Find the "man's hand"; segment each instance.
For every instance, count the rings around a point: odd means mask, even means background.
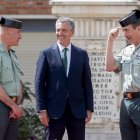
[[[39,113],[38,112],[39,116],[40,122],[45,126],[47,127],[49,124],[49,118],[47,112],[48,111],[43,111]]]
[[[122,27],[118,27],[111,29],[109,33],[109,39],[111,39],[113,41],[118,37],[119,31],[121,28]]]
[[[14,105],[13,105],[11,109],[12,109],[10,113],[10,118],[19,118],[23,116],[23,109],[21,108],[22,107],[16,104]]]
[[[92,112],[89,110],[87,110],[87,118],[86,116],[85,122],[86,124],[90,122],[92,116]]]

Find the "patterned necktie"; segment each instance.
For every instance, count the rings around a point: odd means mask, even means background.
[[[65,71],[67,75],[67,50],[69,49],[65,48],[61,51],[63,51],[63,55],[62,60],[65,70]]]

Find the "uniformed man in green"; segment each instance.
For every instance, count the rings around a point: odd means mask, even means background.
[[[120,128],[122,140],[140,140],[140,10],[136,9],[138,10],[134,10],[130,13],[124,17],[119,20],[121,27],[117,27],[113,29],[111,29],[109,35],[107,43],[106,58],[106,69],[107,71],[122,72],[122,76],[123,82],[122,80],[123,89],[122,91],[124,98],[122,99],[120,113]],[[123,31],[125,37],[130,45],[127,46],[121,49],[123,50],[115,57],[113,55],[113,48],[114,42],[117,37],[119,33],[119,31]]]
[[[18,122],[19,118],[23,115],[23,111],[20,105],[19,106],[22,96],[22,88],[20,78],[20,71],[18,61],[14,51],[10,49],[13,46],[17,46],[20,38],[21,38],[21,29],[22,23],[19,21],[12,19],[1,17],[0,22],[0,140],[18,140]]]

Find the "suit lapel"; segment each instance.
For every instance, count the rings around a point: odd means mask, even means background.
[[[78,58],[78,56],[76,55],[78,55],[76,50],[74,46],[72,44],[71,49],[71,57],[69,70],[68,77],[70,76],[72,72],[75,68],[75,63]]]

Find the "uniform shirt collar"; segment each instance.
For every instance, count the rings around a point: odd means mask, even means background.
[[[7,51],[2,42],[0,42],[0,51],[2,52],[6,51],[7,53]]]

